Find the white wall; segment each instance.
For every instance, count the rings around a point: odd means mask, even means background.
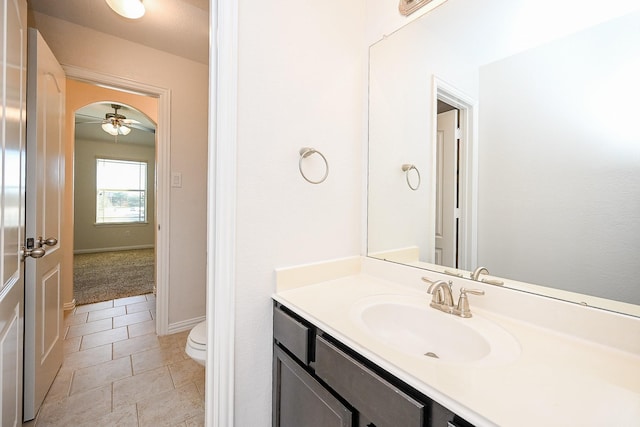
[[[155,146],[127,144],[121,141],[116,144],[111,142],[84,140],[75,140],[74,173],[74,253],[89,252],[96,252],[110,250],[121,250],[127,248],[153,247],[155,239],[155,193],[154,189],[155,173]],[[96,225],[96,158],[118,159],[147,162],[147,181],[148,185],[147,200],[147,224],[138,224]]]
[[[363,47],[364,19],[364,3],[333,0],[318,2],[246,1],[239,3],[239,45],[237,234],[235,368],[235,424],[239,426],[271,426],[272,304],[270,297],[275,290],[275,268],[285,266],[359,254],[361,234],[362,155],[363,129],[364,63],[366,59]],[[298,173],[298,150],[304,146],[314,146],[326,156],[330,165],[330,172],[326,182],[316,186],[308,183]]]
[[[123,40],[54,18],[34,13],[32,19],[61,64],[83,68],[171,90],[171,171],[182,173],[182,188],[171,188],[170,199],[169,324],[176,324],[203,316],[205,312],[206,192],[207,150],[208,66]],[[126,54],[115,60],[110,50],[103,47],[113,45]]]

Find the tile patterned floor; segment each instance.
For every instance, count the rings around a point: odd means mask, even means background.
[[[119,426],[128,427],[165,426],[188,427],[204,425],[204,368],[188,357],[184,351],[188,331],[159,338],[155,333],[155,298],[150,294],[80,306],[65,315],[64,362],[35,420],[24,424],[23,427],[70,426]]]

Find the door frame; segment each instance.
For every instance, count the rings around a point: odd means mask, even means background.
[[[156,283],[156,334],[161,335],[169,334],[168,300],[169,290],[169,266],[170,210],[170,108],[171,102],[169,89],[163,88],[132,80],[108,74],[97,72],[79,67],[63,65],[67,78],[116,90],[125,91],[158,98],[158,121],[156,129],[157,140],[156,153],[156,228],[155,233],[156,239],[156,261],[155,265]]]
[[[460,159],[459,193],[461,221],[458,235],[459,249],[459,269],[472,270],[477,263],[477,209],[478,197],[477,193],[478,185],[478,139],[477,134],[478,112],[477,101],[459,89],[434,75],[432,83],[432,139],[433,159],[436,160],[437,124],[437,101],[441,100],[454,107],[460,111],[459,121],[461,146],[459,153]],[[430,212],[435,212],[436,207],[435,192],[435,163],[432,174],[432,197],[430,203]],[[430,227],[435,230],[435,218]],[[432,247],[435,247],[435,235]]]
[[[213,36],[209,49],[208,173],[207,244],[207,339],[208,343],[205,396],[205,425],[213,427],[234,426],[235,398],[235,328],[236,306],[236,210],[237,185],[238,59],[238,2],[231,0],[210,0],[209,5],[210,32]]]

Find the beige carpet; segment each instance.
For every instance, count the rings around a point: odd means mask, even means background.
[[[77,305],[86,304],[137,295],[147,294],[153,292],[154,280],[154,249],[140,249],[136,250],[82,254],[74,254],[74,296]]]

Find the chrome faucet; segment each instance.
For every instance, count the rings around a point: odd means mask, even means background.
[[[471,279],[477,281],[479,280],[479,277],[481,273],[489,274],[489,272],[487,268],[485,267],[479,266],[481,267],[477,267],[471,274]]]
[[[480,295],[484,295],[484,291],[471,289],[461,288],[459,299],[457,305],[454,305],[452,291],[452,281],[447,282],[443,280],[432,281],[423,276],[422,280],[430,284],[427,292],[433,296],[430,305],[431,307],[449,314],[453,314],[465,318],[473,317],[469,307],[467,294]]]

